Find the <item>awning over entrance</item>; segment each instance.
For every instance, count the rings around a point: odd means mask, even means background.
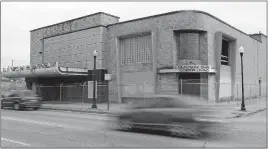
[[[59,67],[58,64],[54,65],[54,66],[46,68],[47,67],[39,68],[22,67],[15,69],[3,72],[3,77],[10,78],[22,78],[41,77],[51,77],[70,76],[87,76],[88,74],[88,70],[86,69],[77,68]]]
[[[88,74],[86,69],[73,68],[59,67],[52,67],[50,68],[44,68],[33,70],[14,71],[8,72],[3,72],[3,76],[8,78],[12,78],[33,77],[43,77],[56,76],[54,77],[63,76],[72,76],[76,75],[85,76]]]

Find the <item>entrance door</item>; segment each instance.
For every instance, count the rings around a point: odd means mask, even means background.
[[[181,73],[181,75],[180,73],[178,77],[179,79],[179,94],[186,95],[191,95],[200,96],[200,85],[201,81],[200,78],[200,74],[198,73]]]

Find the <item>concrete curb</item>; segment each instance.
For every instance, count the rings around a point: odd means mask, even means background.
[[[115,115],[111,112],[101,111],[85,110],[73,109],[64,108],[60,108],[46,107],[40,107],[40,109],[52,110],[61,111],[69,111],[73,112],[86,113],[91,113],[100,114],[104,114]]]
[[[88,110],[72,109],[65,108],[61,108],[57,107],[58,108],[48,107],[42,107],[44,106],[40,107],[40,109],[52,110],[61,111],[68,111],[82,113],[87,113],[102,114],[106,114],[110,116],[116,116],[116,113],[114,112],[105,111],[99,110],[100,111]],[[260,112],[264,111],[268,108],[263,108],[252,112],[246,113],[240,113],[242,112],[236,113],[237,112],[229,113],[234,115],[235,116],[226,117],[227,119],[236,118],[244,117],[248,116],[253,115]]]
[[[247,114],[244,115],[244,117],[256,114],[257,113],[267,110],[267,108],[263,108],[258,110],[257,110],[253,112],[251,112]]]
[[[246,113],[240,113],[233,117],[231,118],[237,118],[250,116],[263,111],[267,110],[267,108],[263,108],[252,112]]]

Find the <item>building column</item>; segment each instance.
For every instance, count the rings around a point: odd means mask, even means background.
[[[235,101],[236,89],[237,91],[236,84],[236,61],[237,53],[236,55],[237,51],[236,53],[237,48],[237,44],[236,40],[235,40],[231,42],[230,60],[231,66],[231,95],[232,101]]]
[[[214,36],[215,37],[213,37],[209,39],[213,41],[214,38],[214,43],[210,42],[214,45],[212,50],[210,50],[214,52],[214,54],[209,58],[212,58],[212,61],[210,61],[214,64],[211,64],[213,69],[216,69],[216,74],[209,74],[208,77],[208,92],[209,101],[212,101],[217,102],[221,99],[219,99],[220,87],[220,77],[221,59],[221,53],[222,37],[222,33],[220,32],[216,32]]]
[[[153,68],[153,82],[152,86],[153,84],[153,90],[154,88],[153,93],[156,94],[157,92],[157,65],[156,56],[157,44],[156,46],[157,42],[157,39],[156,32],[154,31],[151,32],[152,46],[152,52]]]
[[[116,46],[116,69],[117,67],[116,71],[117,69],[116,76],[117,86],[117,90],[118,96],[117,94],[118,100],[119,101],[117,102],[122,103],[122,94],[121,79],[121,66],[120,68],[121,61],[120,61],[121,59],[119,45],[119,40],[116,36],[115,42],[117,43],[115,44]]]

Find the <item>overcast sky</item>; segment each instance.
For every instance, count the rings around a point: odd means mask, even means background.
[[[143,17],[172,11],[192,9],[205,11],[215,16],[241,30],[247,33],[257,33],[260,31],[266,35],[266,2],[208,2],[204,3],[196,2],[2,2],[1,7],[1,60],[2,68],[6,68],[8,65],[11,66],[12,58],[14,61],[14,65],[28,65],[30,62],[30,30],[49,25],[101,11],[121,17],[119,21],[123,21]]]

